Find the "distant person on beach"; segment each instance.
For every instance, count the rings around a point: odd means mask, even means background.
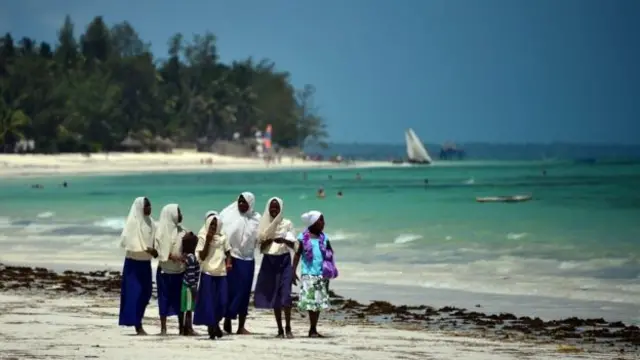
[[[273,309],[278,331],[277,338],[293,338],[291,327],[291,308],[292,304],[291,291],[293,276],[292,260],[290,250],[295,250],[296,239],[293,233],[293,225],[290,220],[284,218],[283,209],[283,201],[275,197],[268,200],[258,228],[258,239],[263,256],[254,292],[255,308],[260,309]],[[282,312],[283,308],[285,316],[285,327],[282,326]]]
[[[231,261],[232,267],[228,274],[229,294],[224,326],[224,330],[228,333],[232,333],[232,320],[239,318],[237,334],[246,335],[251,333],[245,327],[255,268],[254,254],[257,241],[257,230],[261,215],[254,211],[255,196],[250,192],[243,192],[236,201],[226,207],[220,214],[231,249]]]
[[[197,325],[203,325],[207,326],[209,338],[214,339],[224,337],[219,325],[225,313],[228,302],[228,286],[227,275],[232,266],[230,253],[231,247],[226,237],[222,231],[223,224],[221,218],[213,212],[209,212],[205,219],[205,223],[198,233],[198,245],[195,251],[201,265],[201,273],[193,323]]]
[[[195,311],[195,303],[197,296],[198,283],[200,275],[200,266],[197,258],[195,252],[198,242],[198,237],[191,232],[187,232],[182,239],[182,255],[185,260],[185,270],[183,274],[183,281],[181,287],[181,299],[180,312],[184,314],[182,326],[183,331],[182,334],[186,336],[193,336],[197,335],[193,328],[193,311]]]
[[[179,208],[178,204],[168,204],[162,208],[157,226],[156,237],[156,247],[159,261],[156,275],[157,297],[161,328],[160,335],[167,335],[167,317],[172,316],[178,316],[179,326],[179,334],[183,336],[185,328],[183,328],[184,320],[181,310],[181,293],[184,269],[184,260],[181,250],[182,239],[187,232],[180,225],[183,219],[182,213]]]
[[[301,218],[306,228],[298,237],[299,245],[294,258],[293,268],[295,272],[299,263],[301,264],[300,291],[298,309],[309,314],[310,327],[308,337],[324,337],[318,333],[317,328],[320,312],[330,308],[330,300],[328,290],[328,283],[330,279],[337,277],[337,271],[333,258],[333,251],[329,239],[324,232],[325,223],[323,214],[318,211],[312,211],[302,214]],[[294,275],[294,286],[298,281],[298,276]]]
[[[151,202],[145,197],[138,197],[134,201],[130,209],[125,225],[121,234],[121,247],[126,250],[124,265],[122,273],[119,318],[119,326],[134,326],[137,335],[147,335],[142,325],[142,321],[147,306],[151,298],[152,292],[152,276],[151,259],[158,256],[158,252],[153,248],[156,230],[154,222],[150,216],[151,212]]]

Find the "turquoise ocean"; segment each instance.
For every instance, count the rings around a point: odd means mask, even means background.
[[[268,197],[279,196],[284,200],[286,216],[300,228],[300,214],[311,209],[323,211],[327,222],[326,230],[334,246],[341,276],[331,287],[339,293],[362,300],[382,299],[394,302],[481,307],[488,311],[508,311],[545,317],[570,316],[596,316],[640,324],[640,164],[579,164],[556,162],[481,162],[465,161],[422,167],[234,172],[139,174],[112,176],[82,176],[0,179],[0,262],[65,269],[121,268],[122,260],[118,237],[132,201],[136,196],[147,196],[151,200],[155,219],[164,204],[177,202],[183,210],[185,226],[197,232],[208,209],[220,210],[233,201],[241,191],[252,191],[256,196],[256,210],[262,213]],[[534,200],[522,203],[476,203],[475,196],[533,194]],[[322,186],[328,194],[325,199],[316,199],[315,192]],[[44,184],[44,189],[31,189],[33,183]],[[69,183],[68,189],[59,186],[63,180]],[[334,195],[341,190],[345,194],[341,199]]]

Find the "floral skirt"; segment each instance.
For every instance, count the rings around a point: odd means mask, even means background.
[[[310,311],[317,312],[331,308],[330,307],[330,300],[328,290],[328,280],[320,276],[306,275],[302,275],[301,279],[300,294],[297,306],[300,311]]]

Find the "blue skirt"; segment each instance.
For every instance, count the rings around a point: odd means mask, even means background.
[[[152,292],[152,276],[151,261],[142,261],[126,258],[124,264],[122,274],[120,299],[119,326],[141,326],[146,308],[151,298]]]
[[[255,308],[266,309],[270,309],[288,307],[292,305],[291,293],[292,287],[293,271],[291,257],[290,253],[286,253],[281,255],[264,255],[258,275],[254,294],[255,304]]]
[[[202,272],[200,281],[193,320],[194,325],[202,325],[213,326],[217,325],[224,316],[226,311],[228,294],[227,291],[227,276],[212,276]]]
[[[245,316],[248,314],[248,309],[255,268],[255,260],[242,260],[232,257],[232,267],[227,275],[227,279],[229,290],[228,306],[225,318],[230,319],[236,319],[238,315]]]
[[[174,316],[179,314],[181,309],[181,290],[183,279],[183,273],[175,274],[163,272],[159,266],[156,273],[156,280],[158,300],[159,314],[162,317]]]

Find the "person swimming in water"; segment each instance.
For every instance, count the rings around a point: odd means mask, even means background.
[[[343,193],[342,191],[338,191],[337,193],[337,197],[339,198],[343,197]]]
[[[320,198],[325,198],[325,192],[324,187],[323,189],[322,187],[317,190],[317,197]]]

